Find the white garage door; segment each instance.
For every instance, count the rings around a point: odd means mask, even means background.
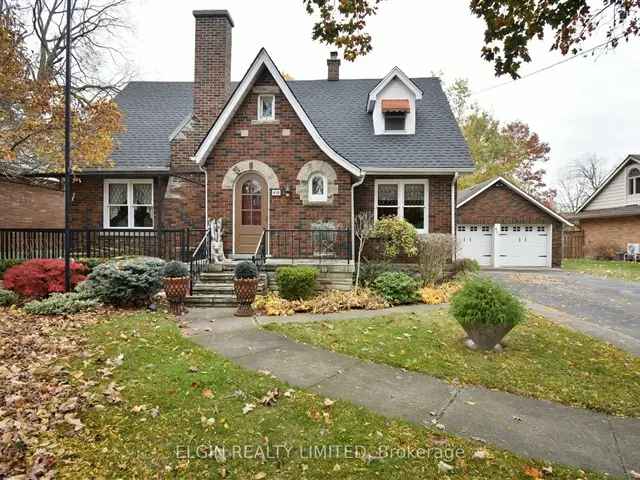
[[[495,267],[546,267],[551,265],[550,256],[551,228],[547,225],[500,225],[500,230],[497,234],[495,245],[495,253],[496,257],[495,262]]]
[[[491,266],[493,258],[493,225],[459,225],[457,228],[458,256],[461,258],[468,258],[475,259],[482,266]]]

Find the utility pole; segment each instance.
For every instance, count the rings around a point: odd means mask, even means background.
[[[71,66],[71,37],[72,11],[71,0],[67,0],[66,11],[66,61],[65,84],[65,138],[64,145],[65,167],[65,182],[64,191],[65,197],[64,201],[65,213],[64,246],[65,276],[65,291],[69,292],[71,288],[70,249],[71,251],[70,224],[71,222],[70,213],[72,197],[71,192],[71,172],[72,168],[71,161]]]

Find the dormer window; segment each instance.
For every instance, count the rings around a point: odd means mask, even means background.
[[[628,172],[628,195],[640,195],[640,169],[636,168],[631,168]]]
[[[271,121],[275,120],[275,95],[258,95],[258,121]]]
[[[381,109],[384,116],[385,132],[399,133],[407,131],[406,125],[407,115],[410,112],[411,108],[409,100],[405,99],[383,99]]]
[[[390,112],[385,114],[385,131],[390,132],[404,132],[406,129],[406,113],[398,112]]]

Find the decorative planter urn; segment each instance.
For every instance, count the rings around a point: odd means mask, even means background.
[[[485,325],[468,325],[463,327],[468,336],[473,342],[476,348],[489,351],[495,349],[500,343],[503,338],[513,329],[515,325],[495,325],[491,326]]]
[[[184,301],[189,292],[190,282],[190,277],[167,277],[163,279],[164,288],[169,305],[169,310],[171,314],[179,315],[183,313],[184,307]]]
[[[258,278],[236,278],[234,281],[234,290],[239,306],[234,316],[242,316],[240,317],[252,316],[254,313],[251,305],[254,302],[256,295],[258,283]]]

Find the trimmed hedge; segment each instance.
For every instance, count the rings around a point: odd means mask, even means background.
[[[395,305],[413,303],[418,302],[421,298],[418,290],[419,286],[419,282],[409,275],[403,272],[385,272],[378,276],[372,285],[373,290],[383,297],[388,302]]]
[[[283,266],[276,269],[276,280],[281,298],[289,300],[303,300],[309,298],[315,293],[318,270],[316,268],[307,266]]]

